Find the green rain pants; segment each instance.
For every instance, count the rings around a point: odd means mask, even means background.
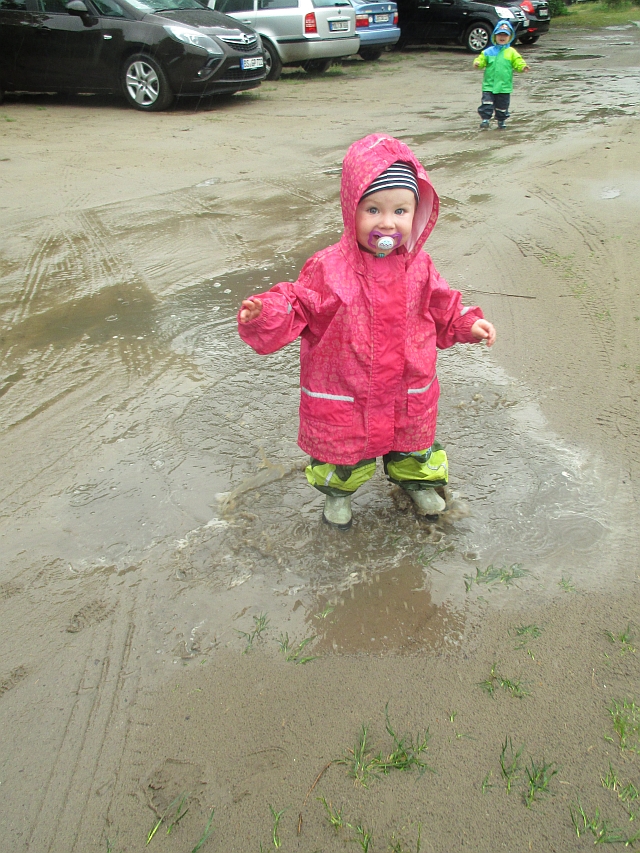
[[[383,456],[384,471],[390,481],[409,491],[432,488],[446,485],[448,481],[448,463],[446,453],[441,445],[436,442],[426,450],[409,453],[391,452]],[[362,460],[353,466],[335,465],[312,458],[305,471],[308,482],[318,490],[332,497],[338,497],[352,494],[374,475],[376,464],[376,459]]]

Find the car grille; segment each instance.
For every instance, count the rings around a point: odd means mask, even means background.
[[[253,37],[249,42],[243,41],[233,37],[224,36],[217,36],[219,38],[231,47],[238,51],[245,52],[254,51],[257,44],[257,38]]]
[[[230,82],[246,81],[250,80],[261,79],[264,75],[264,68],[243,70],[239,68],[229,68],[223,72],[223,76],[217,81],[221,83]]]

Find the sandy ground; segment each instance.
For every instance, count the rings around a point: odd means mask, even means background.
[[[319,79],[294,72],[256,92],[147,117],[113,99],[37,97],[8,99],[0,109],[1,508],[0,527],[0,826],[3,852],[57,853],[142,851],[160,817],[149,851],[338,851],[351,842],[364,851],[577,851],[599,842],[628,842],[640,828],[640,643],[638,537],[639,389],[640,29],[629,27],[551,35],[525,52],[533,72],[517,80],[508,132],[477,132],[480,78],[467,55],[454,48],[386,55],[377,65],[350,62]],[[450,510],[437,525],[422,523],[379,473],[356,497],[354,529],[343,536],[319,524],[321,500],[304,482],[296,436],[297,380],[295,346],[262,360],[237,340],[234,316],[240,297],[296,275],[305,258],[340,235],[339,170],[347,145],[372,130],[406,139],[425,164],[442,199],[442,217],[427,246],[442,274],[496,323],[500,341],[493,349],[464,347],[442,354],[440,436],[452,459]],[[403,770],[380,763],[398,749],[384,712],[411,763]],[[335,830],[319,797],[337,814]],[[198,849],[213,809],[210,835]]]

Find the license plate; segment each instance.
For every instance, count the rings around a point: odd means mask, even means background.
[[[546,10],[539,10],[538,15],[540,18],[547,17],[548,15],[548,11]]]
[[[263,57],[250,57],[248,58],[242,58],[240,61],[240,67],[244,70],[260,68],[264,67],[264,61]]]
[[[374,16],[374,22],[377,23],[387,23],[391,17],[387,14],[379,14]]]
[[[333,32],[338,31],[349,31],[349,20],[343,21],[329,21],[329,30]]]

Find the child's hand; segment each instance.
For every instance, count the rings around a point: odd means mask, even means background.
[[[523,69],[524,72],[529,72],[531,70],[529,66],[527,65],[525,65],[525,67]]]
[[[240,322],[244,324],[248,323],[260,316],[262,309],[262,300],[255,298],[251,298],[242,301],[239,317]]]
[[[470,330],[473,337],[478,341],[486,340],[487,346],[491,346],[495,343],[496,337],[496,332],[494,326],[488,321],[484,319],[480,319],[475,321]]]

